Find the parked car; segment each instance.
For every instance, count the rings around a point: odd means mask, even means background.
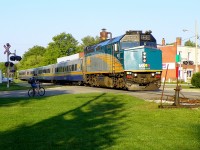
[[[3,76],[2,81],[3,83],[8,82],[8,78],[4,77]],[[9,82],[13,82],[13,78],[9,78]]]

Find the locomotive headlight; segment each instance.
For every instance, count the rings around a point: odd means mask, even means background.
[[[130,72],[126,72],[126,74],[133,74]]]
[[[155,75],[155,73],[152,73],[151,76],[154,77]]]
[[[156,74],[161,74],[161,72],[156,72]]]
[[[137,77],[137,73],[132,74],[135,76],[133,77]]]

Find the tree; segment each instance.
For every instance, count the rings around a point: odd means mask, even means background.
[[[71,34],[63,32],[58,35],[54,36],[52,39],[53,41],[48,44],[47,48],[45,48],[41,46],[35,46],[29,49],[22,57],[23,59],[17,64],[17,68],[21,69],[19,70],[25,69],[38,67],[56,63],[57,62],[57,58],[67,56],[78,53],[83,51],[86,46],[92,45],[96,44],[100,42],[100,38],[97,36],[95,37],[87,36],[82,39],[82,43],[81,45],[77,45],[79,44],[78,42]]]
[[[194,73],[191,80],[191,84],[196,87],[199,88],[200,88],[200,72],[196,72],[198,73]]]
[[[17,66],[20,70],[25,69],[38,67],[43,65],[44,53],[45,55],[46,49],[44,47],[40,46],[35,46],[31,48],[26,52],[25,53],[22,57],[23,58],[17,65]]]
[[[80,47],[83,49],[87,46],[95,45],[96,44],[100,42],[100,38],[97,36],[95,37],[87,36],[81,39],[82,41],[82,43]]]
[[[5,62],[0,62],[0,69],[2,72],[3,73],[7,73],[7,67],[5,67]]]
[[[196,45],[194,42],[190,41],[190,38],[189,40],[185,42],[184,46],[186,46],[195,47]]]
[[[44,64],[49,65],[49,64],[53,64],[57,62],[57,58],[74,54],[79,52],[81,50],[78,47],[78,43],[76,39],[70,34],[67,34],[64,32],[60,34],[56,36],[55,36],[52,38],[53,42],[50,42],[48,45],[45,55]]]

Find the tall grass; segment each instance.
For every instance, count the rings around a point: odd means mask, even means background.
[[[41,149],[44,150],[64,149],[77,150],[75,149],[88,150],[95,149],[99,150],[140,149],[151,150],[170,149],[174,150],[181,149],[187,150],[185,149],[195,150],[200,148],[200,109],[158,109],[157,104],[143,101],[127,95],[102,93],[104,94],[95,93],[91,94],[72,94],[49,97],[40,97],[31,99],[19,98],[6,98],[0,99],[0,149],[31,150]]]

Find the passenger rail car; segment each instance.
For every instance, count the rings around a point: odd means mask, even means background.
[[[83,80],[82,65],[82,60],[81,58],[75,60],[63,62],[46,66],[24,70],[19,71],[19,79],[22,80],[27,80],[33,76],[35,74],[37,74],[37,79],[41,82],[64,83],[69,82],[67,83],[72,83],[74,82],[80,84],[78,85],[83,84]]]
[[[156,90],[160,87],[161,83],[162,63],[162,54],[161,50],[157,49],[157,45],[156,40],[151,33],[151,30],[144,33],[141,31],[128,31],[123,35],[113,38],[110,35],[110,39],[107,39],[108,34],[112,35],[104,29],[101,33],[101,37],[102,41],[95,45],[89,46],[84,49],[84,54],[83,58],[59,63],[41,67],[25,70],[19,71],[19,76],[21,80],[26,80],[31,77],[34,73],[38,74],[38,79],[45,82],[49,81],[52,82],[77,82],[80,84],[84,83],[90,86],[104,87],[125,89],[132,90]]]

